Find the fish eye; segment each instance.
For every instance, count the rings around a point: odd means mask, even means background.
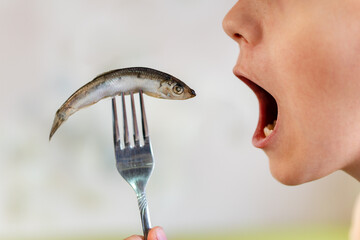
[[[183,87],[179,85],[175,85],[173,88],[173,91],[174,93],[179,95],[183,93],[184,89]]]

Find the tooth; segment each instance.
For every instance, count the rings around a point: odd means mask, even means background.
[[[265,137],[268,137],[273,131],[273,130],[268,128],[268,127],[267,125],[264,129],[264,133]]]
[[[276,120],[274,120],[273,124],[269,124],[265,127],[264,127],[263,131],[266,138],[267,137],[272,133],[274,128],[275,128],[276,122]]]

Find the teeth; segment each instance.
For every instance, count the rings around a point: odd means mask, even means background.
[[[274,120],[273,124],[269,124],[265,127],[264,127],[263,131],[266,138],[267,137],[272,133],[274,128],[275,128],[276,122],[276,120]]]
[[[264,131],[265,137],[267,137],[274,131],[272,130],[271,130],[266,127],[265,126]]]

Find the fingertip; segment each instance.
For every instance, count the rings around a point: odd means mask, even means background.
[[[148,240],[167,240],[167,238],[164,231],[162,227],[157,226],[157,227],[152,228],[149,233],[148,236]]]
[[[144,240],[144,237],[137,235],[133,235],[129,237],[123,240]]]

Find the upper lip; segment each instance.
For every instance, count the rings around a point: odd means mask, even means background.
[[[273,90],[268,88],[271,88],[267,86],[266,87],[264,82],[258,80],[256,76],[251,76],[243,71],[241,67],[237,66],[235,66],[233,70],[234,75],[241,80],[249,87],[251,88],[259,99],[260,100],[261,96],[259,96],[259,93],[263,91],[264,91],[271,95],[275,100],[278,104],[278,100]]]
[[[249,76],[249,74],[247,74],[238,67],[236,65],[233,70],[234,75],[236,76],[252,89],[255,93],[256,94],[257,92],[255,88],[255,85],[257,85],[257,87],[260,87],[265,90],[265,89],[259,81],[257,81],[257,78],[253,76]]]

